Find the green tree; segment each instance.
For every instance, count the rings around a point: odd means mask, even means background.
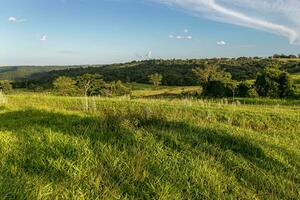
[[[229,79],[231,80],[227,81],[227,84],[226,84],[229,94],[231,94],[232,98],[234,99],[236,95],[236,93],[238,86],[238,81],[234,80]]]
[[[4,80],[2,81],[0,81],[0,91],[1,91],[6,94],[11,92],[12,90],[12,85],[10,81]]]
[[[156,74],[152,74],[148,76],[149,80],[149,82],[153,84],[153,85],[157,87],[158,86],[162,84],[162,82],[163,76],[161,74],[155,73]]]
[[[76,93],[77,90],[76,81],[69,77],[63,76],[56,78],[53,82],[53,86],[56,92],[61,95],[65,96],[77,94]]]
[[[105,83],[103,80],[101,75],[97,74],[83,74],[83,75],[78,77],[78,86],[82,92],[84,96],[88,96],[97,95],[101,94],[101,89],[104,87]]]
[[[233,96],[235,95],[235,91],[237,87],[237,82],[232,80],[231,78],[231,74],[226,72],[225,72],[215,65],[210,66],[206,64],[201,68],[197,68],[193,69],[194,74],[197,76],[199,84],[200,84],[203,89],[203,94],[208,96],[219,97],[229,96]]]
[[[287,72],[282,71],[276,66],[271,66],[266,68],[263,72],[258,74],[255,83],[255,85],[257,92],[260,96],[269,97],[274,97],[274,98],[278,97],[282,98],[285,97],[292,96],[294,92],[293,82],[291,78]]]

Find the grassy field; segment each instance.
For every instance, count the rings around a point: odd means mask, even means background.
[[[84,98],[58,97],[40,94],[24,94],[0,97],[0,199],[300,199],[300,108],[299,101],[295,101],[289,105],[286,101],[277,100],[269,105],[249,100],[242,105],[243,101],[229,103],[227,100],[193,100],[159,99],[99,98],[89,98],[89,111],[83,106]]]

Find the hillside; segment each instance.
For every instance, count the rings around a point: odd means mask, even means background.
[[[50,71],[57,70],[71,69],[79,67],[85,67],[83,66],[10,66],[8,67],[0,67],[0,80],[20,80],[31,79],[30,77],[34,74],[36,74],[35,78],[42,78],[42,74]]]
[[[148,83],[148,75],[155,73],[159,73],[163,75],[163,85],[184,86],[198,85],[196,75],[192,71],[193,68],[203,66],[204,64],[219,65],[224,70],[231,73],[234,79],[239,80],[254,79],[257,73],[263,70],[267,65],[279,65],[282,69],[292,73],[300,73],[300,61],[284,59],[285,60],[275,59],[247,58],[230,59],[224,58],[222,59],[204,59],[182,60],[157,60],[135,61],[128,63],[107,65],[101,66],[102,65],[92,66],[71,66],[66,69],[63,69],[67,67],[37,67],[12,69],[6,72],[0,72],[0,78],[4,79],[7,78],[22,81],[27,80],[47,84],[51,83],[53,79],[59,76],[68,76],[73,77],[81,75],[85,73],[97,73],[102,75],[105,81],[109,82],[112,81],[119,80],[126,82]]]
[[[101,199],[152,199],[298,199],[300,191],[299,168],[300,123],[299,106],[282,106],[280,99],[272,105],[245,105],[235,102],[203,100],[154,100],[118,98],[90,98],[91,108],[90,112],[84,112],[82,104],[83,98],[57,97],[35,93],[35,94],[12,95],[6,97],[6,102],[0,106],[0,196],[5,199]]]

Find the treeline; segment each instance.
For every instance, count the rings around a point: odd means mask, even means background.
[[[49,72],[49,71],[58,70],[68,69],[80,67],[85,67],[83,66],[12,66],[8,67],[0,67],[0,80],[9,80],[14,81],[18,80],[31,79],[31,76],[34,74],[43,76],[43,74]],[[42,77],[36,76],[35,79],[41,78]]]
[[[213,65],[211,66],[207,65],[201,68],[197,68],[193,69],[193,71],[197,77],[200,84],[203,90],[203,95],[213,97],[233,97],[237,96],[242,97],[265,97],[280,98],[293,97],[295,93],[295,88],[292,80],[288,72],[280,70],[278,66],[270,66],[266,67],[263,71],[257,74],[255,81],[248,80],[244,81],[239,81],[233,80],[231,74],[222,70],[217,66]]]
[[[162,82],[163,85],[176,86],[190,86],[197,85],[198,81],[196,76],[192,70],[198,67],[202,67],[206,65],[218,65],[223,70],[230,73],[233,79],[238,81],[245,80],[255,79],[257,74],[265,69],[265,66],[278,65],[280,69],[292,73],[296,73],[300,72],[300,62],[296,61],[289,61],[273,59],[265,59],[256,57],[254,58],[241,57],[236,59],[223,58],[207,59],[174,60],[158,60],[136,61],[128,63],[107,65],[99,67],[83,66],[83,67],[45,72],[32,74],[31,76],[18,81],[15,85],[15,87],[27,88],[37,85],[44,87],[50,87],[53,80],[58,77],[62,76],[75,77],[85,74],[102,74],[104,81],[109,82],[119,80],[126,83],[129,82],[148,83],[148,76],[155,73],[161,74],[164,78]]]
[[[261,72],[257,73],[255,80],[245,80],[239,81],[232,79],[231,73],[223,71],[218,65],[212,65],[206,64],[200,67],[193,68],[191,71],[196,78],[198,86],[201,86],[202,94],[194,94],[197,95],[215,97],[233,97],[237,96],[242,97],[267,97],[280,98],[293,97],[295,93],[295,88],[292,80],[288,72],[280,70],[279,66],[273,65],[268,66]],[[74,78],[66,76],[59,76],[51,82],[51,90],[60,95],[67,96],[119,96],[131,94],[131,89],[127,87],[119,80],[108,83],[103,80],[102,76],[96,73],[92,74],[87,73],[82,75],[81,75]],[[152,83],[156,88],[161,85],[164,79],[163,75],[158,73],[148,75],[148,83]],[[8,81],[0,81],[0,92],[9,93],[12,89],[12,84]],[[37,88],[32,88],[36,91],[42,91],[43,89],[39,84]]]
[[[295,55],[291,54],[290,55],[280,54],[275,54],[274,53],[273,58],[278,58],[291,59],[300,58],[300,53],[299,55]]]

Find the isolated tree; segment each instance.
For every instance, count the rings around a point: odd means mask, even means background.
[[[84,96],[89,96],[97,94],[97,90],[98,92],[104,84],[105,83],[103,80],[101,75],[97,74],[83,74],[83,75],[78,77],[78,86],[82,92]]]
[[[2,81],[0,81],[0,91],[1,91],[6,94],[11,92],[12,90],[12,85],[10,81],[4,80]]]
[[[263,72],[258,74],[255,83],[255,85],[257,92],[260,96],[269,97],[278,97],[282,98],[285,97],[292,96],[294,92],[293,82],[288,73],[280,70],[277,66],[271,66],[266,68]]]
[[[153,84],[153,85],[157,87],[158,86],[162,84],[162,82],[163,76],[161,74],[155,73],[156,74],[152,74],[148,76],[149,80],[149,82]]]
[[[53,86],[56,91],[57,92],[61,95],[67,96],[68,95],[74,95],[76,92],[77,87],[76,86],[76,81],[69,77],[63,76],[56,78],[53,82]]]

